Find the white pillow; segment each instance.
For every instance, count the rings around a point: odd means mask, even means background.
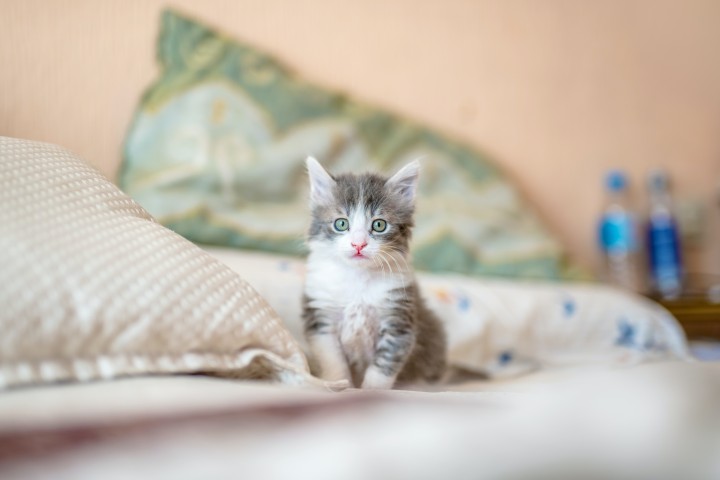
[[[211,372],[243,377],[264,377],[289,382],[311,381],[303,353],[269,305],[240,276],[186,240],[153,221],[152,217],[99,173],[64,149],[47,144],[0,137],[0,388],[66,380],[88,380],[134,374],[151,374],[189,372]]]

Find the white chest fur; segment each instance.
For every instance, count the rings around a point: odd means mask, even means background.
[[[309,299],[311,307],[322,310],[333,323],[338,337],[348,361],[363,368],[373,357],[376,340],[385,314],[392,304],[396,292],[404,287],[407,277],[403,274],[367,270],[359,266],[344,265],[330,259],[326,259],[311,255],[308,261],[308,269],[305,288],[305,292]]]

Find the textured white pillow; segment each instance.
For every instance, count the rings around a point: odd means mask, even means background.
[[[211,372],[243,377],[266,377],[288,382],[302,382],[310,379],[303,354],[274,311],[242,278],[191,243],[158,224],[142,208],[91,167],[66,150],[47,144],[0,137],[0,388],[66,380],[88,380],[134,374],[150,374],[188,372]]]

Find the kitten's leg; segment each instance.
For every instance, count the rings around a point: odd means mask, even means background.
[[[310,307],[308,296],[303,296],[303,308],[304,332],[310,348],[312,356],[320,369],[319,376],[327,381],[348,380],[352,384],[350,371],[336,332],[333,319],[328,317],[326,313],[321,310]]]
[[[400,317],[392,319],[381,327],[373,362],[367,369],[362,384],[363,389],[391,389],[395,383],[397,377],[411,353],[415,343],[415,333],[409,318]]]
[[[320,369],[320,375],[322,379],[330,381],[347,380],[352,384],[350,371],[339,341],[336,335],[332,333],[322,333],[308,336],[308,341],[312,354]]]

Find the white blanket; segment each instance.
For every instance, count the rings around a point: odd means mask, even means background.
[[[0,396],[0,475],[3,479],[106,480],[145,478],[160,480],[261,478],[266,479],[465,479],[538,479],[720,479],[720,410],[720,364],[671,362],[610,369],[604,367],[546,370],[515,379],[462,386],[463,392],[368,392],[353,390],[337,393],[200,377],[131,378],[92,384],[79,384],[9,391]]]

